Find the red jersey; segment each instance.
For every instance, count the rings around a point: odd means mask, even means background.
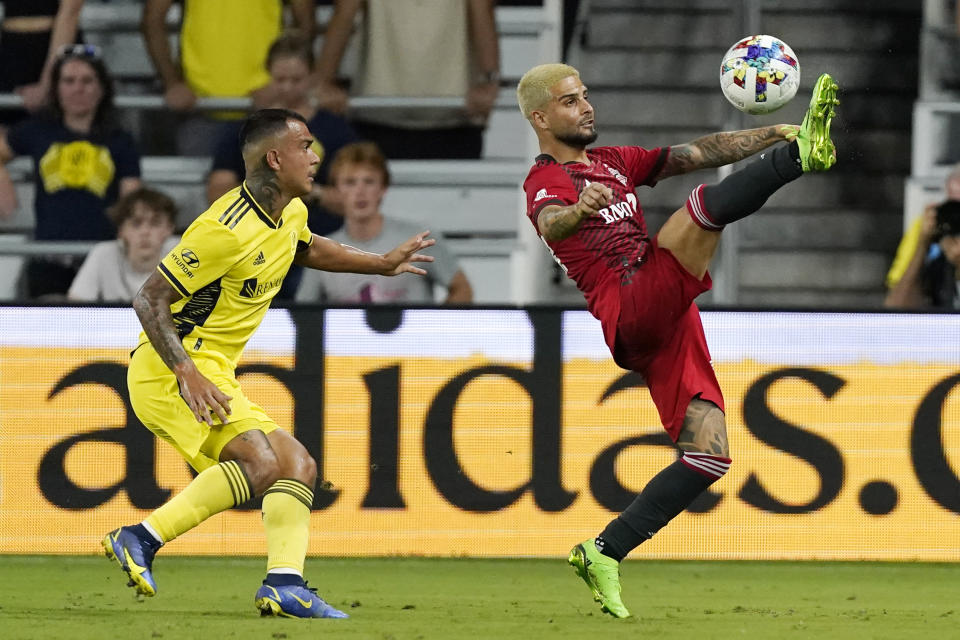
[[[582,189],[593,181],[609,186],[613,193],[611,202],[594,216],[584,219],[573,235],[560,241],[545,241],[557,261],[585,296],[589,310],[604,323],[605,334],[614,329],[619,312],[619,295],[609,284],[619,285],[624,276],[628,276],[639,266],[649,245],[647,227],[634,189],[641,185],[653,186],[669,154],[669,148],[665,147],[649,150],[639,147],[600,147],[587,150],[589,165],[573,162],[561,164],[547,154],[538,156],[524,183],[527,205],[527,215],[540,235],[537,219],[541,210],[548,205],[568,206],[577,202]]]

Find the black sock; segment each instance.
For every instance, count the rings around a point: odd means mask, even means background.
[[[140,522],[139,524],[130,526],[131,531],[143,542],[147,544],[155,553],[163,544],[157,540]]]
[[[719,226],[725,225],[745,217],[758,210],[774,192],[784,185],[802,175],[802,169],[799,158],[799,147],[795,141],[785,145],[780,145],[769,151],[762,153],[758,159],[726,177],[718,184],[705,186],[702,191],[703,206],[710,221]]]
[[[263,582],[264,584],[276,587],[280,586],[299,585],[305,584],[303,579],[300,575],[288,573],[267,573],[266,577]]]
[[[683,510],[708,487],[718,479],[693,470],[679,459],[653,477],[643,490],[619,516],[610,522],[594,542],[601,553],[620,561],[633,549],[652,536]]]

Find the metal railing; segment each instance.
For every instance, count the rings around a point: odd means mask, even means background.
[[[78,241],[38,241],[22,240],[18,238],[15,242],[7,240],[0,239],[0,256],[22,256],[26,257],[33,256],[82,256],[88,254],[96,242]]]
[[[354,109],[432,108],[465,108],[465,100],[460,97],[446,97],[432,96],[412,97],[390,96],[356,96],[349,99],[349,108]],[[114,101],[115,106],[121,109],[164,110],[168,108],[160,94],[124,94],[115,96]],[[196,109],[201,111],[220,110],[247,110],[252,108],[252,100],[247,97],[202,97],[197,99]],[[505,108],[516,109],[516,99],[511,90],[502,88],[494,106],[499,109]],[[18,94],[0,94],[0,109],[22,108],[23,100]]]

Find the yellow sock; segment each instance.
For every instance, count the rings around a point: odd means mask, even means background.
[[[196,526],[213,515],[249,500],[252,495],[252,489],[247,478],[236,461],[226,461],[204,470],[182,491],[152,513],[145,521],[166,543]]]
[[[280,479],[265,492],[262,502],[262,510],[267,542],[267,570],[278,569],[292,569],[303,575],[304,562],[308,544],[310,512],[313,500],[313,491],[302,482],[291,479]]]

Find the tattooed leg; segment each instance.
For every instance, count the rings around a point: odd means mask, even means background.
[[[724,414],[715,404],[695,397],[690,403],[687,409],[682,428],[677,440],[678,447],[685,451],[705,453],[717,456],[729,457],[729,449],[726,431]]]
[[[594,543],[602,553],[620,561],[634,548],[651,537],[684,509],[701,493],[726,472],[730,464],[723,411],[712,403],[696,398],[688,406],[684,424],[677,443],[684,453],[681,458],[669,465],[652,478],[643,490],[619,516],[610,522]]]

